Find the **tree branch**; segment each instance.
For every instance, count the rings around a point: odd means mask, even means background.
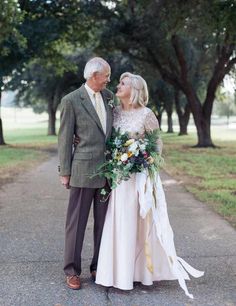
[[[233,52],[235,46],[231,43],[228,47],[226,44],[222,46],[219,59],[214,68],[212,76],[208,84],[207,90],[207,94],[203,105],[203,111],[206,116],[210,116],[212,111],[213,104],[217,88],[224,78],[224,77],[230,70],[236,62],[236,58],[229,60]]]
[[[184,54],[181,49],[180,47],[179,40],[177,35],[172,35],[171,42],[176,54],[177,59],[179,63],[181,71],[181,79],[185,82],[187,82],[187,72],[188,74],[187,64],[185,59]]]
[[[171,59],[172,58],[168,58],[168,63],[171,70],[174,71],[175,75],[179,75],[180,74],[178,69],[174,63]]]
[[[152,48],[146,47],[148,52],[160,73],[163,79],[172,85],[180,89],[181,90],[183,90],[183,85],[178,78],[174,73],[169,71],[161,65],[160,61],[159,61],[155,55],[155,54]],[[176,68],[175,70],[177,70]]]

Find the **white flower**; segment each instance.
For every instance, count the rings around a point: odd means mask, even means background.
[[[109,106],[112,108],[114,108],[115,107],[114,102],[114,101],[112,98],[110,101],[109,99],[107,103],[108,105]]]
[[[144,144],[142,144],[139,146],[141,151],[145,151],[146,147],[146,145]]]
[[[114,141],[115,144],[117,148],[121,147],[122,142],[121,141],[117,136]]]
[[[128,154],[127,153],[123,153],[121,156],[121,158],[120,158],[122,162],[125,162],[128,158]]]
[[[137,148],[138,147],[137,142],[132,143],[129,147],[129,151],[132,151],[130,152],[135,153]]]

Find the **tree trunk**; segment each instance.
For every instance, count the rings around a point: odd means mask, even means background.
[[[4,145],[6,144],[4,140],[3,131],[2,121],[1,116],[1,102],[2,92],[0,87],[0,145]]]
[[[172,112],[167,112],[167,120],[168,128],[167,133],[173,133],[174,132],[173,129],[173,123],[172,116]]]
[[[162,129],[161,127],[162,123],[162,112],[160,112],[159,114],[158,112],[157,119],[159,123],[159,127],[161,131]]]
[[[53,105],[52,101],[49,101],[48,104],[48,117],[49,115],[48,124],[48,131],[47,135],[56,135],[56,111],[54,109],[52,103]]]
[[[175,100],[176,110],[178,118],[180,130],[178,135],[187,135],[187,129],[190,117],[190,108],[189,103],[186,103],[186,104],[183,111],[183,109],[180,105],[179,94],[179,90],[175,90]]]
[[[189,116],[187,120],[184,120],[184,119],[180,121],[179,120],[179,125],[180,129],[178,134],[179,136],[188,135],[188,133],[187,129],[190,116],[190,112],[189,111]]]
[[[227,114],[227,126],[229,126],[229,120],[230,116],[231,115]]]
[[[4,140],[3,131],[2,124],[2,120],[0,117],[0,145],[5,145],[6,144]]]
[[[211,136],[210,128],[211,124],[210,122],[211,122],[210,118],[203,118],[203,115],[202,118],[198,120],[200,122],[195,123],[197,128],[198,142],[196,146],[197,147],[215,147],[215,146],[212,141]]]
[[[204,112],[204,109],[201,104],[197,97],[196,93],[193,91],[191,87],[187,87],[189,88],[185,88],[185,93],[191,108],[191,110],[197,131],[198,138],[198,142],[196,146],[197,147],[215,147],[215,146],[212,141],[211,137],[211,133],[210,129],[211,125],[211,112]]]

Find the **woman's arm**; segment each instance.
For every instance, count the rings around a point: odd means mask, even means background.
[[[150,110],[147,115],[145,119],[145,130],[148,132],[152,132],[154,130],[159,129],[159,124],[157,119],[153,111]],[[162,154],[163,144],[163,143],[160,137],[159,137],[157,141],[157,150],[160,154],[160,155]]]

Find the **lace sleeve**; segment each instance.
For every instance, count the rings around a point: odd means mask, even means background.
[[[159,129],[159,124],[157,119],[154,113],[150,110],[147,115],[145,119],[145,131],[149,132],[155,130],[155,129]],[[163,147],[163,143],[160,137],[157,141],[157,150],[161,155]]]
[[[154,113],[150,110],[147,114],[145,120],[145,130],[148,132],[152,131],[156,129],[159,129],[159,124],[157,119]]]

